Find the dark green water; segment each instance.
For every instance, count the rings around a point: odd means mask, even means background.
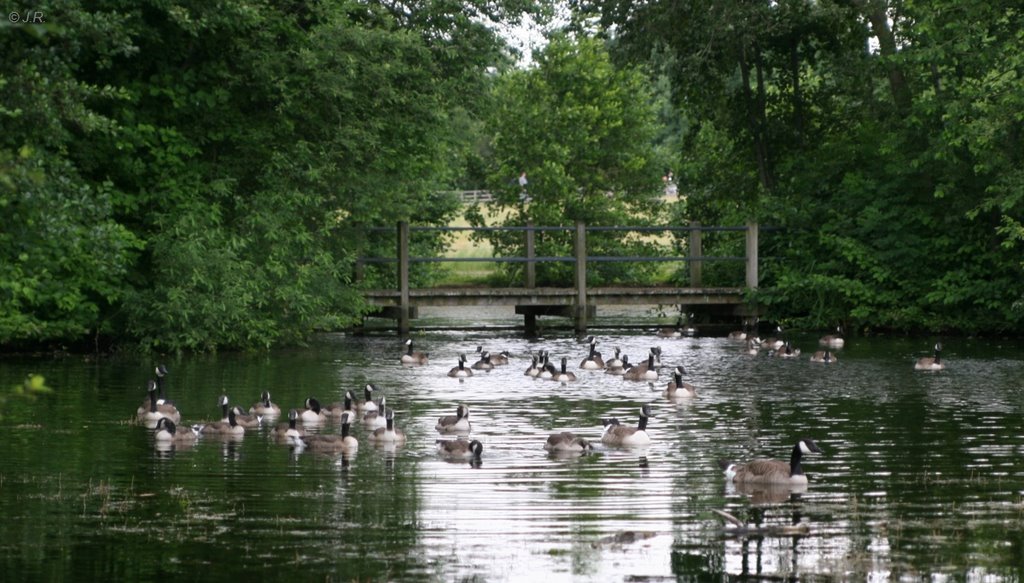
[[[598,334],[606,357],[617,345],[635,361],[659,345],[666,368],[656,388],[597,372],[575,370],[580,380],[566,385],[524,377],[531,351],[545,349],[577,366],[588,349],[573,338],[553,336],[535,343],[497,333],[429,332],[415,334],[417,349],[431,352],[430,365],[414,368],[400,367],[401,338],[326,336],[309,348],[256,356],[226,355],[167,359],[169,392],[188,422],[220,418],[216,400],[222,392],[246,408],[266,389],[286,411],[312,394],[324,402],[340,400],[343,390],[371,382],[383,389],[410,441],[391,451],[372,446],[359,425],[352,431],[362,441],[357,454],[345,457],[293,451],[261,429],[234,443],[205,438],[192,448],[161,452],[133,417],[156,361],[6,359],[0,362],[0,388],[17,383],[29,372],[42,373],[57,393],[33,403],[9,401],[0,428],[0,572],[5,580],[152,580],[165,577],[207,580],[258,575],[266,580],[519,581],[707,580],[749,575],[816,580],[1020,580],[1024,571],[1024,362],[1020,345],[994,341],[945,339],[946,372],[914,372],[913,360],[928,353],[932,340],[852,339],[832,366],[809,363],[817,336],[793,337],[805,355],[794,361],[744,355],[740,344],[720,338],[663,339],[641,334]],[[745,493],[727,485],[716,463],[719,458],[786,457],[797,438],[814,437],[826,453],[804,459],[811,485],[803,492]],[[641,403],[652,403],[651,445],[642,449],[607,449],[582,457],[552,458],[541,448],[549,432],[568,429],[598,440],[602,417],[613,415],[633,425]],[[484,456],[479,467],[438,458],[434,424],[459,403],[467,403]],[[478,345],[512,352],[512,364],[462,382],[445,376],[460,352],[472,353]],[[712,509],[726,510],[753,526],[807,525],[806,535],[730,536]],[[660,397],[670,366],[684,364],[700,397],[675,404]]]

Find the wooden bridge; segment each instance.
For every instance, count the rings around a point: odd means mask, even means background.
[[[545,227],[529,225],[522,227],[411,227],[405,222],[399,222],[396,231],[397,257],[363,257],[359,263],[397,263],[398,289],[372,289],[364,292],[368,302],[379,309],[375,315],[397,320],[399,333],[408,333],[420,307],[437,306],[481,306],[496,305],[515,306],[515,313],[523,315],[527,336],[535,335],[537,316],[555,316],[572,318],[576,332],[583,334],[600,305],[679,305],[683,311],[729,311],[737,320],[755,313],[753,307],[745,304],[745,293],[758,286],[758,224],[751,222],[741,226],[702,226],[696,223],[677,227],[589,227],[578,221],[574,227]],[[410,257],[410,231],[476,231],[497,230],[522,232],[525,239],[525,256],[476,258]],[[525,280],[522,287],[464,287],[410,288],[410,265],[419,262],[456,262],[460,261],[525,262]],[[687,231],[688,235],[687,255],[671,257],[612,257],[587,255],[587,232],[596,230],[643,232]],[[689,285],[684,287],[661,286],[641,287],[590,287],[587,283],[587,264],[609,261],[650,262],[672,261],[689,263]],[[702,256],[702,234],[710,231],[741,231],[745,233],[745,255],[741,257]],[[703,287],[702,282],[702,264],[709,261],[742,261],[745,265],[745,281],[736,287]],[[539,231],[573,231],[573,257],[538,257],[535,252],[535,238]],[[568,262],[574,264],[573,287],[536,287],[536,264],[543,262]]]

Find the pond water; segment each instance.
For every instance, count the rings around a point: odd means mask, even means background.
[[[809,362],[818,335],[792,335],[804,354],[793,361],[745,354],[741,343],[723,338],[660,339],[650,330],[593,330],[606,359],[617,346],[635,362],[660,346],[664,368],[655,386],[577,368],[589,348],[565,331],[529,342],[507,331],[430,331],[413,333],[416,349],[430,352],[429,365],[401,367],[402,339],[388,333],[367,336],[325,335],[308,348],[253,355],[226,354],[145,360],[7,358],[0,362],[0,386],[6,390],[30,372],[43,374],[56,393],[33,402],[8,400],[0,426],[0,567],[5,579],[151,580],[161,576],[213,579],[259,573],[266,580],[525,581],[708,580],[742,576],[820,580],[1020,580],[1024,571],[1024,373],[1020,343],[944,338],[945,372],[915,372],[913,362],[928,354],[934,339],[851,338],[830,366]],[[301,451],[273,440],[270,423],[234,441],[203,437],[194,447],[156,448],[152,432],[133,420],[154,366],[161,362],[168,366],[167,389],[183,414],[183,424],[220,418],[219,394],[247,408],[265,389],[286,411],[313,395],[326,404],[370,382],[382,390],[409,442],[390,450],[372,445],[359,423],[352,428],[361,445],[352,456]],[[797,439],[814,437],[824,452],[803,458],[810,483],[804,490],[743,491],[726,484],[718,459],[787,458]],[[471,409],[472,437],[484,445],[480,464],[447,461],[437,454],[435,422],[462,403]],[[642,403],[651,404],[649,447],[617,449],[599,444],[604,417],[635,425]],[[445,376],[462,352],[473,362],[477,346],[511,353],[511,363],[462,381]],[[579,380],[564,384],[524,376],[532,352],[566,356]],[[551,457],[542,448],[548,434],[571,430],[598,443],[589,456]],[[660,395],[675,365],[683,365],[699,397],[673,403]],[[715,511],[727,511],[753,529],[741,537]],[[321,431],[338,432],[329,421]]]

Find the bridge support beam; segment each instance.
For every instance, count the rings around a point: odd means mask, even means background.
[[[574,247],[575,263],[576,311],[574,315],[574,325],[577,335],[585,335],[587,327],[587,277],[586,273],[587,263],[586,226],[584,222],[577,220],[575,224],[575,243]]]

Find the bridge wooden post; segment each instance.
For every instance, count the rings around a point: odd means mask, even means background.
[[[408,222],[400,221],[397,228],[398,284],[399,282],[400,301],[398,322],[399,334],[406,335],[410,330],[410,281],[409,277],[410,267],[410,231]]]
[[[525,277],[525,285],[527,289],[534,289],[536,286],[536,266],[535,259],[536,255],[535,242],[535,232],[532,221],[527,221],[525,235],[526,256]],[[533,338],[537,336],[537,315],[532,311],[527,311],[524,315],[524,330],[526,337]]]
[[[688,250],[690,281],[690,287],[694,288],[698,288],[702,287],[702,260],[698,258],[703,257],[702,246],[702,239],[701,224],[696,221],[690,221],[690,226]]]
[[[575,224],[575,242],[574,246],[576,301],[574,323],[577,334],[582,335],[586,333],[587,325],[587,300],[586,263],[587,251],[585,222],[577,220]]]
[[[526,288],[531,289],[536,288],[536,266],[535,259],[536,255],[535,244],[535,232],[532,221],[527,221],[526,226],[525,244],[526,248],[526,259],[525,280]]]
[[[758,269],[759,259],[759,226],[757,222],[752,221],[748,221],[746,227],[746,286],[751,289],[755,289],[758,287],[759,275]]]

